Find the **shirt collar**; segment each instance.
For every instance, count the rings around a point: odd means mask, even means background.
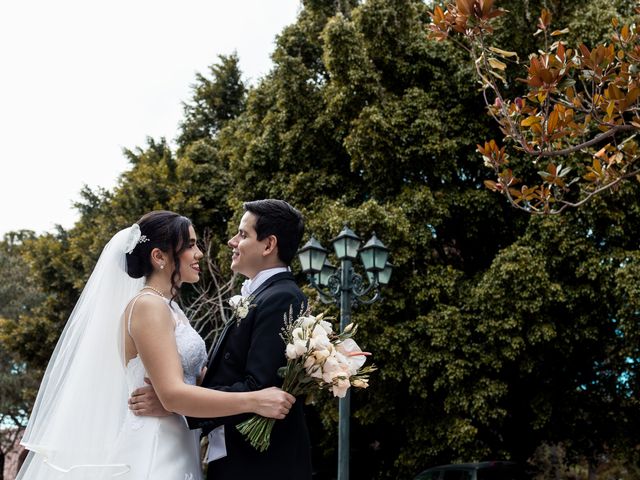
[[[271,268],[260,271],[253,279],[248,279],[244,281],[241,290],[241,295],[244,297],[250,296],[252,294],[267,280],[274,275],[284,272],[290,271],[289,267],[274,267],[276,268]]]

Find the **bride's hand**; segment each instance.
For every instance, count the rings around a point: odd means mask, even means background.
[[[264,417],[278,419],[284,419],[287,414],[296,400],[295,397],[284,391],[276,387],[272,387],[254,392],[256,401],[254,412]]]

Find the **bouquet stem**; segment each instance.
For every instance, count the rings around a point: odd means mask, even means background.
[[[267,450],[270,443],[270,436],[276,419],[266,418],[258,415],[254,415],[249,419],[237,425],[236,427],[239,432],[245,436],[245,437],[256,450],[263,452]]]

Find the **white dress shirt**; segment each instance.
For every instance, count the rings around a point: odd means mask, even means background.
[[[247,297],[254,293],[264,282],[274,275],[280,273],[289,271],[289,267],[275,267],[260,271],[253,279],[248,279],[244,281],[241,290],[241,294],[243,297]]]

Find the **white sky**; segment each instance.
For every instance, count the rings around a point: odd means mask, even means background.
[[[69,229],[78,217],[71,203],[79,199],[79,192],[84,184],[112,189],[119,174],[130,168],[121,149],[146,146],[146,137],[175,139],[182,116],[182,102],[189,101],[196,72],[208,74],[208,66],[217,61],[217,55],[237,51],[245,78],[253,84],[270,70],[275,37],[287,25],[294,22],[301,6],[299,0],[20,0],[0,2],[0,236],[8,231],[26,228],[40,233],[53,230],[55,223]]]

